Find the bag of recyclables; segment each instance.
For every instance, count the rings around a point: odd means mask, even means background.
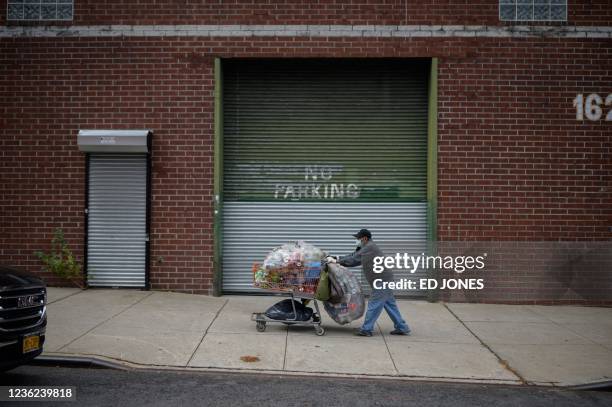
[[[325,253],[316,247],[304,241],[298,241],[284,244],[281,246],[272,250],[263,262],[263,268],[273,268],[286,267],[294,265],[300,267],[308,264],[309,263],[319,263],[325,257]]]
[[[260,288],[284,290],[290,289],[311,294],[315,293],[322,269],[323,260],[326,256],[325,252],[310,244],[300,240],[295,242],[287,243],[272,250],[261,265],[256,263],[254,264],[253,268],[254,286]]]
[[[338,264],[330,263],[327,267],[331,290],[334,294],[330,300],[324,302],[324,307],[326,311],[333,320],[342,325],[349,323],[359,318],[364,314],[365,308],[365,299],[358,281],[355,275],[348,269]]]

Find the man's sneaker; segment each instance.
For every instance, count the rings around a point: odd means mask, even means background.
[[[394,330],[389,333],[392,335],[400,335],[409,336],[410,334],[410,330],[406,331],[402,331],[397,329]]]
[[[361,330],[357,330],[355,333],[356,336],[372,337],[372,332],[365,331]]]

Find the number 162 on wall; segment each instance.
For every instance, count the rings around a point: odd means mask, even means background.
[[[609,107],[604,121],[612,121],[612,94],[608,94],[604,101],[602,97],[597,94],[593,93],[584,98],[584,94],[578,94],[573,101],[573,105],[576,109],[576,120],[584,120],[585,116],[589,120],[594,121],[598,121],[601,119],[604,112],[601,106],[602,104],[606,107]]]

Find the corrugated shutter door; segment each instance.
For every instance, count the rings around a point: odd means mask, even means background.
[[[92,286],[110,286],[145,287],[146,212],[146,162],[147,158],[145,154],[91,154],[89,160],[89,183],[87,268],[88,284]]]
[[[427,82],[428,62],[389,60],[268,60],[230,62],[224,69],[223,291],[252,291],[251,262],[262,261],[270,249],[288,241],[300,239],[306,240],[333,254],[346,254],[354,249],[352,234],[363,226],[371,230],[377,242],[387,254],[402,252],[420,253],[426,250],[427,127]],[[396,278],[420,276],[395,271]]]

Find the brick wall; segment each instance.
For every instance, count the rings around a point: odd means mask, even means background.
[[[477,1],[457,0],[369,0],[365,1],[345,0],[320,0],[316,1],[288,0],[257,1],[249,0],[220,1],[178,0],[75,0],[74,24],[83,25],[118,24],[143,25],[164,24],[367,24],[416,25],[420,24],[479,25],[490,25],[513,24],[500,22],[498,16],[499,0],[481,0]],[[608,25],[612,18],[612,9],[608,0],[594,0],[588,1],[568,0],[568,23],[577,25]],[[6,0],[0,0],[0,25],[6,23]],[[550,23],[563,25],[567,23]]]
[[[573,100],[578,93],[607,95],[612,92],[611,47],[609,41],[524,40],[518,39],[511,41],[482,40],[469,50],[467,58],[443,58],[440,64],[439,87],[439,237],[445,240],[482,239],[527,240],[610,239],[612,223],[612,163],[610,156],[612,145],[611,122],[577,121]]]
[[[55,227],[62,227],[70,244],[78,255],[83,256],[84,156],[76,147],[76,133],[83,128],[146,128],[154,130],[152,189],[152,281],[155,288],[207,293],[211,283],[212,123],[212,92],[213,82],[210,59],[194,56],[197,48],[185,41],[173,45],[158,41],[132,41],[60,40],[49,39],[41,41],[2,41],[0,82],[4,97],[0,102],[3,111],[2,142],[2,189],[5,195],[2,204],[2,261],[36,271],[41,267],[31,253],[48,244]],[[52,284],[57,280],[44,275]]]
[[[443,38],[382,39],[344,38],[245,38],[150,37],[140,38],[19,38],[0,40],[0,167],[3,198],[0,202],[0,262],[39,272],[40,266],[32,253],[48,244],[54,227],[63,227],[76,254],[83,256],[84,157],[76,148],[76,134],[79,128],[149,128],[154,130],[151,280],[153,288],[198,293],[210,293],[212,273],[212,57],[439,57],[439,236],[441,240],[467,239],[536,240],[609,240],[612,223],[611,135],[609,122],[576,122],[572,99],[579,93],[610,93],[612,44],[608,40]],[[522,301],[536,301],[538,292],[523,296]],[[47,275],[42,275],[52,284],[63,283]],[[520,291],[521,283],[515,280],[514,287]]]

